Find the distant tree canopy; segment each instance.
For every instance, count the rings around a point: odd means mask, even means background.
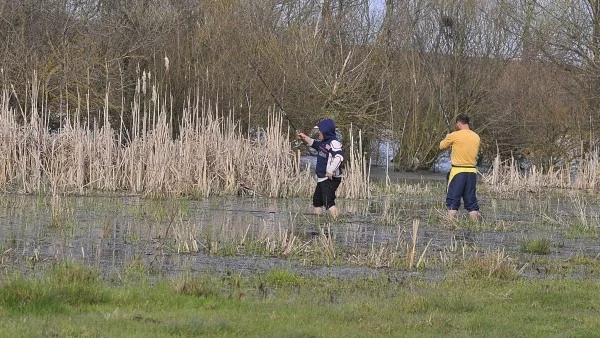
[[[471,115],[474,129],[482,135],[482,156],[519,154],[533,159],[570,158],[599,147],[600,107],[600,7],[597,0],[564,0],[546,1],[524,0],[380,0],[378,6],[367,0],[232,0],[210,1],[184,0],[1,0],[0,5],[1,81],[15,108],[26,114],[27,98],[34,80],[39,82],[40,101],[51,111],[83,106],[93,114],[108,109],[112,121],[132,124],[131,104],[142,79],[168,99],[175,122],[181,115],[186,101],[196,96],[234,114],[245,127],[265,124],[267,110],[275,107],[274,95],[296,127],[311,128],[320,118],[331,117],[345,130],[352,124],[368,139],[384,136],[401,144],[395,165],[401,168],[414,167],[414,157],[424,166],[436,159],[438,142],[448,131],[443,111],[451,121],[461,112]]]

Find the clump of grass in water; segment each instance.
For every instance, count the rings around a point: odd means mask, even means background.
[[[173,236],[175,240],[177,248],[177,253],[190,253],[199,251],[199,241],[196,239],[197,227],[195,224],[189,221],[185,222],[180,218],[173,226]]]
[[[57,195],[53,195],[50,200],[49,206],[50,204],[51,221],[50,226],[57,228],[74,227],[75,222],[74,218],[74,214],[75,214],[73,205],[71,205],[67,199],[64,199]]]
[[[520,246],[520,250],[525,253],[535,254],[540,255],[548,255],[550,252],[551,241],[547,239],[543,238],[534,238],[532,239],[527,239],[521,240]]]
[[[319,234],[316,238],[311,247],[313,256],[313,258],[326,264],[330,264],[335,261],[337,257],[338,248],[335,247],[332,235],[330,223],[327,223],[326,228],[321,228]]]
[[[511,258],[506,254],[504,249],[498,249],[494,252],[484,252],[483,254],[477,253],[473,256],[466,258],[465,265],[465,271],[468,276],[476,279],[487,278],[494,278],[504,280],[514,280],[518,278],[519,272],[516,267]]]
[[[420,252],[418,245],[418,232],[420,221],[414,218],[412,225],[412,234],[410,238],[410,242],[404,238],[405,228],[398,224],[395,241],[391,240],[385,240],[376,244],[376,233],[373,232],[370,251],[363,255],[358,248],[354,248],[355,253],[353,253],[347,258],[347,262],[359,265],[365,265],[376,268],[387,267],[395,267],[404,266],[410,270],[422,268],[426,262],[426,255],[432,240],[430,239]]]
[[[600,228],[600,218],[591,206],[588,200],[579,194],[571,193],[569,197],[573,208],[576,212],[572,221],[572,228],[571,232],[575,233],[579,232],[589,237],[593,237],[598,235],[598,231]]]
[[[360,253],[358,249],[353,249],[358,252],[349,255],[348,262],[353,264],[370,266],[376,268],[398,266],[400,265],[401,258],[401,254],[399,250],[402,246],[398,243],[394,246],[385,241],[378,244],[375,243],[375,232],[374,232],[370,251],[364,255]]]
[[[381,203],[381,211],[380,222],[385,225],[394,225],[399,224],[403,217],[405,217],[406,212],[403,208],[403,206],[388,198],[389,199],[384,199]]]
[[[378,184],[375,188],[382,193],[387,193],[393,195],[407,196],[416,197],[435,197],[442,196],[445,192],[446,187],[445,183],[435,182],[423,182],[415,183],[404,182],[400,183],[382,185]]]

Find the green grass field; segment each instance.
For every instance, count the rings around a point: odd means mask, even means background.
[[[259,276],[246,277],[185,274],[177,279],[154,281],[138,276],[118,284],[101,279],[98,272],[86,267],[70,264],[60,264],[40,277],[5,276],[0,283],[0,335],[4,337],[230,337],[437,337],[598,337],[600,326],[600,282],[592,280],[504,280],[492,277],[476,278],[460,275],[437,282],[423,281],[416,277],[399,280],[383,277],[345,280],[300,276],[281,270],[274,270]]]

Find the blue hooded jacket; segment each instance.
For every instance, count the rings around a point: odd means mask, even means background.
[[[337,138],[335,130],[336,129],[334,121],[331,119],[324,119],[316,125],[323,135],[324,140],[314,140],[311,147],[317,150],[318,154],[316,166],[316,173],[318,178],[322,178],[326,177],[327,166],[330,162],[335,163],[334,159],[337,157],[341,159],[337,166],[333,165],[333,177],[341,177],[342,173],[340,164],[343,159],[344,153],[341,144]]]

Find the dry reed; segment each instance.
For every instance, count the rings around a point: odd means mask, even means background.
[[[370,171],[369,172],[370,163],[367,163],[362,147],[362,134],[360,130],[358,132],[358,139],[355,143],[353,127],[351,126],[349,131],[350,139],[349,149],[346,153],[347,161],[348,164],[344,175],[343,184],[340,185],[339,192],[339,196],[347,198],[367,198],[371,196],[371,188],[369,183]]]
[[[407,251],[409,252],[408,257],[408,269],[412,269],[414,261],[416,247],[418,236],[419,220],[414,218],[413,223],[412,230],[411,245],[409,250]]]
[[[395,240],[395,244],[391,242],[393,239],[386,239],[376,242],[377,232],[372,233],[370,250],[364,254],[358,247],[353,249],[354,252],[348,256],[348,261],[354,264],[361,265],[365,265],[377,268],[386,267],[396,267],[402,265],[406,266],[410,271],[414,268],[420,268],[425,262],[427,258],[427,252],[433,240],[429,240],[416,260],[418,249],[418,230],[420,221],[414,218],[413,223],[411,239],[409,243],[404,237],[405,227],[399,224],[397,227],[397,231]]]
[[[109,118],[108,102],[102,112],[81,111],[79,107],[90,105],[79,103],[74,112],[64,112],[66,117],[59,130],[49,131],[49,114],[38,100],[39,93],[35,78],[26,108],[19,112],[9,105],[11,93],[5,88],[0,99],[0,136],[3,141],[0,145],[0,187],[25,193],[64,194],[85,194],[91,191],[122,192],[155,196],[206,196],[237,194],[242,190],[269,197],[309,196],[314,186],[311,172],[300,167],[300,155],[289,142],[289,129],[285,130],[281,113],[269,112],[268,125],[256,140],[242,132],[233,111],[221,115],[218,103],[205,102],[198,94],[188,99],[181,115],[177,137],[173,133],[173,112],[168,109],[173,104],[159,95],[159,89],[152,87],[152,95],[146,96],[145,78],[139,84],[131,106],[132,127],[127,129],[122,116],[118,128],[114,129]],[[367,169],[362,150],[355,151],[353,140],[348,154],[350,162],[345,181],[340,190],[340,197],[363,198],[370,195]],[[88,117],[87,121],[81,118],[85,112]]]
[[[562,166],[554,166],[550,165],[546,168],[533,165],[527,170],[520,170],[517,162],[514,157],[507,161],[502,162],[498,154],[493,162],[492,169],[487,173],[482,174],[483,180],[492,191],[499,192],[552,187],[553,188],[586,189],[600,189],[600,176],[599,155],[600,149],[596,149],[586,155],[575,164],[569,164]]]
[[[198,231],[197,226],[188,221],[189,222],[185,222],[180,218],[173,226],[173,236],[177,247],[176,251],[179,253],[184,253],[199,252],[200,244],[196,237]]]

